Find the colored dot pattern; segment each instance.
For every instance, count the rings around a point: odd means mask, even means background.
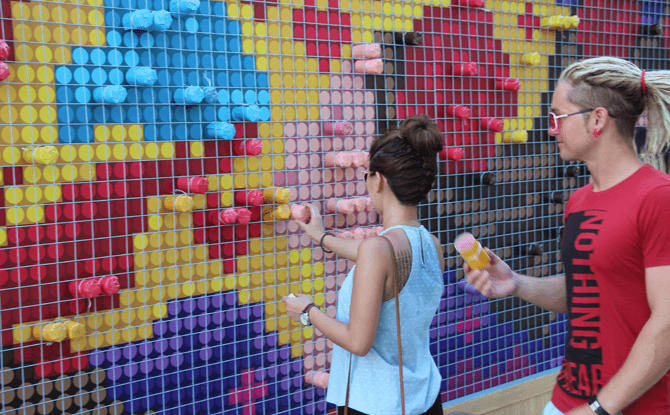
[[[549,97],[562,68],[578,59],[602,55],[626,57],[645,70],[669,69],[670,31],[662,22],[670,10],[658,1],[575,1],[535,2],[489,0],[479,9],[459,0],[382,1],[374,0],[236,1],[98,0],[26,1],[0,0],[1,33],[10,46],[8,79],[0,83],[0,368],[0,392],[6,413],[37,413],[312,414],[333,413],[323,390],[308,383],[309,374],[329,372],[333,344],[317,329],[305,328],[288,318],[280,299],[289,293],[308,293],[329,316],[335,317],[338,291],[353,263],[323,252],[293,221],[278,220],[271,214],[299,202],[313,202],[324,215],[325,226],[342,238],[365,238],[377,233],[381,217],[361,201],[370,195],[361,179],[371,141],[406,116],[422,112],[434,118],[446,138],[437,184],[419,211],[422,224],[441,239],[447,261],[442,302],[430,330],[430,348],[442,376],[441,395],[445,403],[533,375],[554,371],[560,366],[568,323],[566,316],[548,313],[514,299],[489,300],[462,280],[462,261],[451,244],[458,233],[468,230],[520,272],[539,277],[562,273],[559,251],[564,200],[588,179],[582,166],[568,174],[545,132]],[[373,42],[381,44],[382,74],[357,73],[351,47]],[[183,176],[208,179],[205,194],[190,194],[190,212],[167,211],[164,202],[185,194],[176,184]],[[67,320],[85,326],[85,337],[52,343],[40,341],[38,327],[62,324]],[[82,299],[70,284],[110,276],[118,277],[119,293]],[[254,205],[245,196],[250,190],[289,191],[288,206],[270,199]],[[129,28],[156,11],[171,11],[172,24]],[[248,208],[249,223],[220,223],[221,211]],[[329,200],[350,202],[356,209],[342,213],[328,210]],[[399,43],[408,33],[422,33],[420,45]],[[37,148],[50,152],[47,162],[32,156]],[[339,154],[351,156],[342,165],[326,160]]]

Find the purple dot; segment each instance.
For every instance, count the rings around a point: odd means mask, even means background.
[[[181,306],[180,302],[176,301],[172,302],[168,304],[168,309],[169,315],[173,316],[177,316],[180,312],[181,310]]]
[[[211,297],[211,305],[213,309],[220,309],[223,307],[224,303],[224,295],[220,293]]]
[[[153,346],[157,353],[161,353],[161,354],[167,351],[169,347],[169,341],[164,339],[163,339],[155,341],[154,346]]]
[[[168,357],[161,357],[155,360],[155,367],[162,372],[163,371],[167,369],[169,367],[170,361]]]
[[[123,347],[123,354],[124,358],[132,361],[137,354],[137,348],[138,347],[133,344],[129,344]]]
[[[123,375],[123,371],[122,367],[118,366],[113,366],[107,370],[107,376],[110,380],[115,381],[119,380]]]
[[[258,335],[262,334],[264,330],[264,326],[262,322],[255,322],[254,324],[253,322],[252,329],[254,334]]]
[[[265,380],[266,376],[266,369],[262,368],[258,368],[254,373],[255,381],[258,382]]]
[[[209,307],[210,299],[207,297],[202,297],[197,300],[197,307],[201,312],[205,312],[207,311]]]
[[[262,318],[263,316],[263,306],[259,304],[257,304],[252,307],[252,313],[254,317],[258,318]]]
[[[89,362],[91,366],[97,367],[102,366],[105,362],[105,352],[100,350],[96,350],[94,351],[89,353]]]
[[[167,322],[164,321],[154,322],[154,334],[155,334],[162,337],[162,336],[166,334],[168,330],[168,326]]]
[[[202,359],[204,361],[209,361],[211,358],[213,354],[213,353],[212,349],[207,347],[200,350],[199,355],[201,360]]]
[[[128,364],[123,367],[123,372],[127,377],[131,377],[131,378],[137,374],[138,370],[139,369],[137,364],[133,363],[132,364]]]
[[[231,307],[235,306],[236,302],[236,297],[235,293],[231,292],[225,294],[225,305],[229,307]]]
[[[154,349],[153,344],[152,342],[143,342],[145,343],[141,343],[138,347],[138,350],[141,355],[146,358],[148,356],[152,353]]]
[[[265,337],[265,342],[268,347],[276,347],[278,343],[278,335],[274,333],[272,333]]]
[[[286,360],[290,359],[289,358],[289,349],[285,347],[279,351],[281,359]]]
[[[211,316],[208,314],[205,314],[198,316],[198,326],[203,329],[205,329],[210,326]]]
[[[175,368],[179,368],[183,364],[184,358],[182,354],[175,354],[170,357],[170,365]]]
[[[211,318],[214,325],[219,326],[223,325],[223,324],[225,320],[225,313],[223,312],[216,312],[211,315]]]
[[[259,351],[261,351],[263,350],[264,340],[262,337],[255,337],[253,341],[255,349]]]
[[[235,323],[237,319],[237,314],[236,309],[231,309],[226,312],[226,320],[231,323]]]
[[[109,363],[113,364],[117,362],[121,359],[122,355],[122,353],[120,349],[115,347],[109,349],[106,353],[106,359]]]
[[[169,345],[170,349],[174,351],[178,351],[181,347],[183,345],[183,341],[181,337],[176,337],[169,340]]]
[[[168,325],[169,326],[169,330],[172,334],[176,334],[181,330],[182,326],[182,320],[171,320]]]
[[[277,351],[273,350],[272,350],[267,353],[267,358],[269,362],[274,363],[276,362],[279,356],[279,354]]]
[[[302,365],[302,363],[303,362],[295,360],[291,365],[291,369],[296,373],[301,373]]]
[[[197,318],[193,317],[194,316],[190,316],[184,319],[183,318],[183,322],[184,328],[189,331],[190,331],[194,330],[197,326]]]
[[[196,308],[197,304],[195,300],[191,298],[189,298],[184,300],[182,306],[182,310],[190,315]]]
[[[149,374],[154,368],[154,362],[151,360],[145,360],[140,363],[139,366],[140,371],[144,374]]]
[[[222,342],[226,337],[225,329],[224,329],[219,328],[212,331],[212,336],[215,342]]]

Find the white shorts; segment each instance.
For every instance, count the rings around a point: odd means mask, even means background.
[[[544,415],[563,415],[563,413],[558,410],[550,400],[544,409],[543,414]]]

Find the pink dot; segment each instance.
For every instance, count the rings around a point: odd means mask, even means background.
[[[290,186],[296,186],[298,183],[298,176],[297,172],[291,171],[292,172],[287,172],[286,177],[287,175],[286,182],[289,187]]]
[[[360,120],[361,119],[365,119],[365,108],[362,106],[356,106],[355,109],[355,118]]]
[[[374,92],[370,91],[366,91],[365,94],[365,102],[368,104],[373,104],[376,102]]]
[[[331,97],[329,92],[327,91],[322,91],[320,94],[320,103],[324,105],[326,105],[330,103],[331,101]]]
[[[336,182],[340,182],[344,180],[345,176],[345,175],[344,171],[340,168],[339,168],[335,170],[335,176],[334,174],[335,180]]]
[[[374,106],[366,106],[365,112],[366,114],[366,119],[374,119],[375,117],[375,110]]]
[[[342,63],[342,72],[347,73],[351,73],[352,71],[352,65],[351,61],[347,60],[344,60]]]
[[[366,130],[365,122],[361,121],[358,121],[354,123],[355,134],[356,133],[357,135],[361,135],[365,134]]]
[[[332,183],[334,179],[334,174],[332,170],[328,169],[323,172],[323,181],[326,183]]]
[[[343,197],[345,194],[345,189],[343,184],[339,183],[338,182],[335,186],[335,196],[338,197]]]
[[[285,142],[284,147],[286,152],[289,153],[295,153],[297,149],[297,141],[294,139],[286,139]]]
[[[297,141],[298,152],[303,153],[307,153],[309,148],[309,142],[307,139],[303,138],[302,138]]]
[[[345,137],[344,142],[344,146],[347,151],[351,151],[355,149],[355,142],[353,137]]]
[[[311,182],[315,184],[318,184],[322,182],[322,176],[320,171],[318,170],[312,170],[311,175]]]
[[[297,164],[297,157],[293,155],[288,155],[285,160],[286,160],[286,168],[292,170],[296,168]]]
[[[323,138],[321,145],[322,149],[324,152],[328,152],[332,150],[332,138],[326,137],[327,138]]]
[[[353,104],[354,102],[354,96],[352,92],[350,91],[344,91],[343,96],[342,94],[343,103],[346,104]]]
[[[353,78],[350,74],[349,76],[344,76],[342,79],[343,88],[346,89],[352,89],[353,87]]]
[[[330,108],[328,107],[323,106],[320,110],[320,116],[322,120],[328,120],[332,119],[332,112]]]
[[[354,84],[356,89],[363,89],[365,84],[363,76],[359,75],[356,75],[354,78]]]
[[[329,262],[325,264],[324,269],[325,274],[331,276],[336,272],[336,268],[335,263],[331,262]],[[337,279],[333,277],[332,279],[335,281],[332,288],[336,287]]]
[[[355,196],[356,194],[356,183],[347,183],[346,186],[346,195],[349,196]],[[353,172],[353,169],[349,169],[347,170],[352,170]]]
[[[331,78],[331,88],[336,89],[341,87],[342,83],[341,77],[336,75],[332,75]]]
[[[376,130],[374,122],[367,122],[366,125],[366,133],[369,134],[374,134]]]
[[[342,94],[338,91],[332,91],[332,95],[331,93],[332,99],[332,104],[336,104],[335,105],[343,103],[342,102]]]
[[[287,137],[291,137],[295,136],[296,130],[295,124],[293,123],[286,123],[284,129],[285,127],[285,134]]]
[[[353,119],[354,117],[354,107],[349,105],[344,108],[344,119],[349,120]]]
[[[297,130],[298,135],[302,137],[308,136],[309,128],[307,124],[308,123],[298,123]]]
[[[300,240],[300,238],[296,235],[292,235],[288,237],[288,242],[289,248],[294,249],[298,248]]]
[[[332,146],[334,151],[342,151],[343,149],[343,141],[341,137],[334,137],[332,142]]]
[[[274,176],[274,185],[277,186],[283,186],[285,183],[285,176],[283,172],[276,172]]]
[[[334,106],[336,107],[332,108],[332,115],[333,119],[341,119],[342,117],[343,112],[341,106]]]
[[[299,197],[301,201],[309,200],[310,199],[311,191],[310,187],[306,186],[301,186],[299,189]]]
[[[309,125],[309,135],[312,136],[319,136],[321,131],[320,124],[316,122],[311,122]]]
[[[310,182],[310,175],[309,171],[301,171],[299,174],[299,181],[301,185],[309,184]]]
[[[356,183],[357,191],[356,193],[361,196],[367,194],[367,188],[364,182],[363,181]]]
[[[354,94],[354,102],[357,104],[363,104],[365,99],[366,94],[362,91],[356,91]]]
[[[310,163],[312,168],[316,168],[321,166],[321,158],[319,154],[312,154],[311,157],[311,163]]]
[[[312,240],[308,235],[304,234],[300,236],[300,245],[303,247],[311,247],[312,245]]]

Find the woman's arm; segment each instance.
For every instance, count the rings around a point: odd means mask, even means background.
[[[346,239],[328,235],[323,240],[323,246],[337,255],[348,260],[356,261],[358,249],[361,244],[362,240],[350,239]]]
[[[356,267],[354,271],[349,325],[330,317],[323,311],[313,308],[309,310],[310,321],[317,328],[330,340],[341,347],[359,356],[365,356],[369,351],[374,343],[380,314],[385,281],[391,267],[391,253],[387,243],[380,237],[373,237],[361,241],[356,258]],[[291,317],[295,320],[311,300],[306,296],[299,296],[294,299],[286,297],[282,298]]]

